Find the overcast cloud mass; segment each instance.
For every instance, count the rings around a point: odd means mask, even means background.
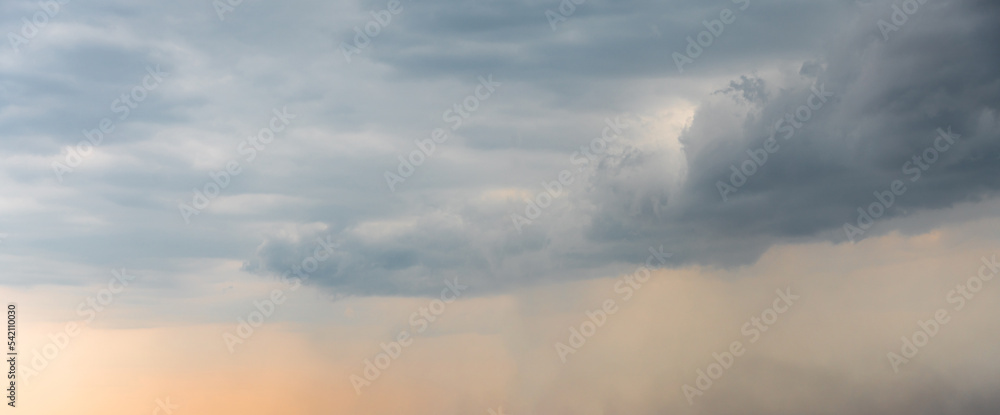
[[[104,284],[113,268],[147,276],[146,294],[129,307],[168,310],[172,300],[192,306],[170,315],[189,323],[232,323],[236,315],[205,291],[288,282],[294,275],[326,303],[381,298],[424,304],[455,278],[468,286],[467,301],[527,295],[515,313],[530,320],[572,300],[552,287],[589,285],[646,267],[734,285],[755,277],[743,271],[768,268],[767,253],[801,245],[846,255],[839,264],[871,263],[852,255],[901,249],[886,242],[944,232],[960,240],[978,224],[994,230],[1000,175],[1000,3],[993,0],[731,0],[703,1],[493,0],[229,1],[8,1],[0,7],[0,135],[0,284],[11,290],[55,290]],[[829,413],[997,413],[996,389],[985,386],[943,408],[940,383],[967,391],[944,379],[923,380],[905,386],[910,405],[869,395]],[[673,407],[659,400],[608,398],[583,411],[509,385],[526,399],[521,413],[652,413]],[[729,397],[697,408],[698,413],[798,413],[817,399],[767,406],[747,397],[754,393],[731,384]],[[828,371],[758,358],[752,364],[773,371],[777,365],[811,380]],[[851,395],[851,383],[838,375],[802,387]],[[999,241],[993,234],[975,236],[985,251],[965,261],[973,265]],[[794,284],[793,272],[812,282],[814,269],[776,268]],[[532,346],[511,341],[522,371]],[[731,336],[707,345],[698,365],[739,331],[724,327]],[[303,311],[288,320],[338,325]],[[889,371],[881,348],[873,352],[881,371]],[[913,315],[927,319],[937,306],[928,304]],[[159,326],[137,317],[128,327]],[[361,346],[349,370],[370,351]],[[755,302],[735,315],[760,312]],[[554,396],[574,392],[539,386]],[[486,407],[448,408],[480,414]],[[681,386],[659,378],[674,395]],[[947,275],[975,275],[975,267]],[[71,318],[76,300],[62,307]],[[551,342],[540,346],[554,360]],[[533,337],[535,327],[514,337]],[[891,327],[909,328],[909,318]]]

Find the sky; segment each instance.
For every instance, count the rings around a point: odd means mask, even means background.
[[[183,0],[171,2],[44,0],[0,2],[0,298],[18,307],[17,409],[30,414],[94,413],[239,414],[763,414],[990,414],[998,412],[997,295],[1000,165],[1000,3],[988,0],[748,0],[625,2],[590,0],[397,0],[351,1]]]

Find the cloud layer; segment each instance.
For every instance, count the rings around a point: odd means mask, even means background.
[[[884,220],[994,197],[998,187],[1000,74],[993,48],[1000,35],[994,23],[1000,10],[992,1],[928,1],[890,31],[894,10],[889,2],[754,1],[741,11],[742,2],[643,4],[582,3],[552,30],[544,14],[559,3],[406,2],[348,63],[342,51],[386,4],[300,3],[288,7],[249,1],[222,15],[199,1],[152,6],[120,1],[64,5],[28,43],[3,49],[1,119],[3,130],[3,228],[10,236],[11,263],[42,257],[90,266],[185,269],[185,262],[203,257],[245,261],[247,271],[277,276],[308,256],[318,236],[339,242],[338,251],[312,274],[309,281],[346,295],[424,295],[442,279],[462,276],[485,293],[548,282],[595,277],[635,267],[653,248],[674,254],[668,266],[752,264],[770,245],[794,241],[847,241],[844,224],[858,225],[858,207],[867,208],[898,179],[908,187],[857,240],[896,229]],[[728,7],[738,15],[681,73],[672,58]],[[392,192],[385,179],[438,128],[449,134]],[[87,132],[100,129],[103,118],[113,121],[113,131],[69,173],[53,173],[53,162],[66,163]],[[915,180],[906,164],[934,145],[939,127],[961,137]],[[181,204],[193,205],[231,161],[241,168],[200,213],[184,215]],[[169,75],[125,113],[121,104],[156,66]],[[3,28],[17,34],[38,5],[14,3],[5,6]],[[737,187],[732,173],[761,152],[773,133],[777,149]],[[266,144],[256,140],[277,108],[296,116]],[[482,76],[499,84],[456,124],[454,116],[475,95]],[[562,174],[565,188],[536,216],[529,208]],[[10,283],[54,282],[24,266],[7,278]],[[610,140],[597,140],[613,121],[629,125]],[[800,113],[818,89],[827,91],[820,106]],[[60,279],[92,278],[81,272]]]

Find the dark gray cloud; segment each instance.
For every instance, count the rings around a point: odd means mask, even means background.
[[[595,275],[594,269],[624,271],[645,259],[647,247],[662,245],[675,255],[673,264],[741,265],[751,263],[774,243],[821,239],[845,242],[844,223],[856,224],[857,208],[876,202],[873,192],[889,190],[893,180],[903,180],[908,188],[862,238],[892,230],[886,219],[993,197],[1000,186],[1000,126],[997,119],[1000,66],[991,51],[1000,34],[991,22],[999,10],[989,2],[928,2],[886,41],[876,22],[891,19],[892,8],[885,2],[858,6],[849,13],[834,14],[841,28],[826,32],[822,26],[787,32],[785,36],[804,38],[824,37],[824,46],[796,54],[803,59],[786,63],[753,56],[735,57],[738,67],[761,61],[754,73],[735,74],[732,82],[721,82],[715,95],[704,95],[691,123],[681,135],[686,170],[681,178],[663,168],[670,160],[662,149],[640,147],[636,133],[581,175],[572,195],[557,201],[523,235],[516,232],[501,207],[488,216],[474,201],[457,201],[462,192],[450,192],[456,222],[466,224],[457,229],[428,224],[403,230],[398,238],[380,245],[346,243],[343,250],[377,266],[363,271],[340,267],[329,280],[319,277],[320,283],[348,291],[394,293],[406,292],[392,278],[413,271],[424,277],[462,275],[488,290],[524,284],[544,275],[544,280]],[[777,120],[806,104],[819,86],[834,94],[787,140],[777,131],[778,150],[724,202],[716,183],[729,181],[732,166],[750,159],[745,150],[761,149]],[[540,186],[519,179],[497,180],[501,172],[490,170],[494,157],[518,166],[518,157],[481,147],[479,166],[462,166],[472,175],[454,186],[519,184],[539,192]],[[938,127],[962,136],[913,183],[902,168],[914,156],[934,145]],[[571,166],[564,160],[570,151],[553,156],[551,172],[536,179],[554,180],[559,169]],[[733,26],[745,36],[767,40],[767,34]],[[384,59],[404,69],[413,66],[398,60],[403,52]],[[523,202],[508,200],[507,213],[520,212]],[[593,68],[563,69],[568,76],[582,75]],[[774,67],[789,66],[791,75],[774,75]],[[449,192],[431,191],[428,199],[449,198]],[[420,192],[435,186],[429,180],[416,182]],[[628,54],[649,50],[641,45],[631,44]],[[353,278],[366,280],[365,288],[354,287]],[[808,12],[802,9],[794,16],[809,21]],[[266,260],[272,255],[265,247],[257,255]],[[514,66],[530,52],[505,62]],[[606,61],[632,64],[630,60],[616,57]],[[616,74],[620,78],[636,75],[626,71]],[[605,93],[600,85],[588,90]],[[607,57],[591,54],[591,61]],[[727,55],[721,48],[709,52]]]
[[[725,8],[739,7],[731,2],[583,2],[553,33],[544,15],[560,2],[403,2],[403,10],[349,63],[340,50],[385,2],[276,4],[248,0],[220,20],[207,2],[192,1],[153,5],[116,1],[69,5],[19,53],[5,46],[0,72],[1,182],[7,195],[0,230],[11,235],[5,251],[110,267],[124,255],[140,267],[168,268],[193,257],[246,261],[248,271],[276,275],[309,254],[316,236],[330,235],[342,245],[315,273],[312,282],[346,294],[424,295],[444,278],[462,277],[485,293],[528,285],[632,270],[649,256],[650,246],[674,253],[669,266],[692,263],[722,266],[749,264],[773,244],[810,240],[846,241],[842,227],[895,179],[907,179],[900,166],[934,143],[936,128],[950,128],[962,138],[899,197],[885,215],[894,218],[996,196],[999,158],[997,19],[1000,9],[993,1],[929,1],[885,41],[877,21],[891,19],[891,2],[755,1],[681,74],[671,57]],[[50,164],[111,113],[111,101],[140,82],[147,66],[159,65],[171,74],[63,184],[56,181]],[[491,75],[502,84],[393,194],[382,176],[436,128],[447,128],[442,113],[474,92],[479,76]],[[817,84],[835,94],[788,140],[777,138],[781,148],[725,202],[716,185],[768,139],[775,121],[807,102]],[[176,209],[231,159],[241,160],[243,171],[211,206],[186,225]],[[266,126],[271,109],[286,107],[299,117],[250,163],[237,153],[237,144]],[[524,197],[533,197],[566,168],[575,182],[520,233],[510,214],[524,214]],[[600,135],[606,120],[619,117],[632,126],[599,157],[583,165],[572,155]],[[6,6],[0,29],[20,31],[20,17],[33,8]],[[679,138],[658,126],[693,109]],[[889,232],[894,227],[883,218],[861,237]]]

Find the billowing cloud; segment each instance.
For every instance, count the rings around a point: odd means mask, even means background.
[[[246,271],[277,275],[304,259],[319,236],[339,241],[338,251],[313,274],[310,281],[344,294],[422,294],[442,278],[462,275],[489,293],[549,281],[597,277],[647,260],[649,248],[674,254],[666,264],[742,265],[752,263],[772,244],[792,241],[861,239],[893,229],[884,220],[994,197],[997,186],[998,139],[995,4],[983,1],[928,1],[901,22],[889,2],[730,1],[717,4],[668,3],[660,5],[581,3],[552,29],[545,14],[561,3],[404,3],[347,61],[344,51],[389,3],[342,4],[304,3],[286,8],[250,1],[223,13],[194,1],[150,7],[111,1],[88,6],[67,4],[24,45],[4,49],[2,123],[10,139],[4,140],[5,228],[12,253],[108,267],[127,259],[137,268],[183,267],[180,261],[206,257],[247,261]],[[907,185],[871,228],[845,232],[845,223],[862,229],[857,208],[869,208],[897,179]],[[679,72],[674,56],[716,22],[725,8],[736,16]],[[54,171],[54,163],[68,164],[80,142],[98,131],[104,118],[114,123],[98,146],[68,172]],[[938,128],[958,136],[915,181],[912,160],[938,143]],[[240,169],[196,215],[180,206],[199,204],[231,161]],[[277,109],[296,116],[266,144],[257,140]],[[4,27],[16,34],[35,6],[9,5]],[[429,152],[406,179],[387,186],[386,172],[400,175],[413,152]],[[155,67],[169,75],[153,89],[135,92]],[[469,100],[482,92],[482,79],[493,79],[495,92]],[[430,141],[438,128],[448,134],[440,143]],[[184,31],[167,22],[187,20]]]

